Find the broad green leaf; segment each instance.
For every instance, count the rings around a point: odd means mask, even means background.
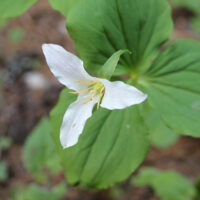
[[[21,15],[33,5],[37,0],[0,0],[0,20],[4,19],[13,18]]]
[[[47,169],[51,170],[53,173],[57,173],[61,170],[58,157],[56,151],[55,144],[54,144],[50,135],[50,124],[48,118],[43,118],[36,127],[31,133],[29,137],[27,139],[25,145],[23,149],[23,156],[25,164],[25,165],[30,172],[36,177],[40,176],[44,174],[44,170]]]
[[[28,186],[25,186],[21,185],[21,187],[19,186],[16,188],[15,189],[12,196],[13,200],[59,200],[66,192],[66,184],[64,183],[60,183],[60,184],[51,189],[43,187],[41,187],[35,184],[32,184]]]
[[[168,127],[166,125],[163,121],[159,113],[150,105],[148,101],[147,101],[140,105],[141,110],[140,110],[143,115],[144,121],[145,119],[145,123],[149,129],[150,138],[152,145],[153,145],[158,148],[162,148],[167,147],[174,144],[178,139],[178,134],[177,134],[174,132]]]
[[[99,76],[103,78],[105,78],[109,80],[113,75],[116,69],[118,63],[121,56],[122,55],[125,53],[131,53],[127,50],[120,50],[116,52],[106,61],[106,62],[102,67],[100,70]]]
[[[8,173],[7,168],[8,166],[6,162],[2,161],[0,163],[0,182],[3,181],[5,181],[8,177]]]
[[[74,101],[76,97],[68,93],[69,90],[65,89],[62,93],[59,102],[55,108],[51,113],[52,135],[57,146],[62,164],[66,172],[68,182],[73,185],[80,185],[85,187],[89,187],[102,189],[124,180],[139,166],[146,156],[149,146],[147,131],[142,118],[139,114],[137,106],[130,107],[126,109],[110,111],[105,109],[100,109],[94,112],[92,117],[87,122],[83,132],[80,137],[77,145],[63,150],[60,144],[59,134],[63,116],[69,105]]]
[[[200,137],[200,68],[200,42],[197,41],[181,40],[176,42],[166,49],[155,61],[152,65],[140,78],[139,83],[143,86],[143,90],[148,94],[148,100],[154,109],[158,112],[165,124],[176,132],[180,134],[189,135],[195,137]]]
[[[69,12],[75,4],[79,2],[81,0],[49,0],[50,3],[54,9],[60,12],[65,16],[67,16]]]
[[[119,63],[118,69],[136,70],[136,68],[145,67],[149,65],[152,60],[156,57],[162,44],[168,40],[172,31],[172,21],[170,8],[166,0],[108,0],[81,0],[71,11],[68,16],[67,27],[70,34],[73,39],[79,55],[83,60],[87,69],[91,72],[92,71],[98,72],[101,67],[112,54],[121,49],[126,49],[133,53],[129,55],[127,54],[122,56]]]
[[[195,189],[192,185],[186,178],[174,171],[166,171],[160,172],[153,168],[143,168],[137,176],[133,178],[133,184],[139,186],[149,186],[153,188],[154,189],[156,194],[163,200],[188,200],[195,196]]]

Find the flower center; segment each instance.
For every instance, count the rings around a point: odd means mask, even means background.
[[[105,87],[104,86],[100,81],[93,81],[89,82],[80,80],[78,80],[78,82],[88,86],[86,89],[76,92],[69,92],[73,94],[89,93],[89,97],[87,101],[83,102],[83,104],[87,104],[89,102],[93,100],[96,95],[99,95],[99,97],[97,105],[97,109],[99,109],[101,100],[104,94]]]

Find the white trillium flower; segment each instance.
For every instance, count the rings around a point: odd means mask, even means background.
[[[123,109],[129,106],[142,103],[147,97],[147,95],[143,93],[136,88],[132,86],[126,84],[120,81],[110,82],[109,80],[93,77],[88,74],[85,70],[83,66],[83,61],[78,58],[78,57],[67,51],[62,47],[58,45],[52,44],[43,44],[42,48],[48,65],[51,71],[58,80],[68,88],[77,91],[71,93],[79,94],[77,100],[70,105],[67,110],[64,116],[62,125],[60,131],[60,140],[63,148],[67,148],[76,144],[78,141],[79,136],[82,132],[87,119],[91,117],[93,108],[97,103],[97,108],[102,107],[110,110],[117,109]]]

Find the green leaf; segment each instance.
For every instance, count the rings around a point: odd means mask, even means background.
[[[127,50],[120,50],[116,52],[106,61],[106,62],[102,67],[100,70],[99,76],[103,78],[105,78],[109,80],[113,75],[116,69],[118,63],[121,56],[122,55],[125,53],[131,53]]]
[[[133,177],[132,181],[131,181],[133,185],[140,186],[147,186],[145,185],[151,186],[154,178],[158,175],[158,171],[155,168],[151,167],[142,167],[144,168],[140,168],[142,169],[140,170],[138,175]]]
[[[25,165],[30,172],[36,177],[38,177],[45,173],[44,170],[47,169],[51,170],[53,173],[57,173],[61,170],[58,158],[56,151],[55,146],[50,135],[50,126],[48,118],[43,118],[36,127],[31,133],[29,137],[27,139],[25,145],[23,149],[23,156]]]
[[[69,94],[69,90],[65,89],[62,93],[57,105],[51,113],[52,135],[57,146],[62,164],[66,172],[68,182],[73,185],[78,185],[100,189],[108,187],[129,177],[134,170],[139,166],[144,159],[149,148],[149,142],[146,128],[144,125],[143,120],[139,113],[137,106],[130,107],[126,109],[110,111],[105,109],[100,109],[94,112],[92,117],[87,122],[83,132],[80,137],[77,145],[63,150],[60,144],[59,135],[61,125],[64,113],[70,104],[75,100],[76,96]]]
[[[9,18],[13,18],[21,15],[33,5],[37,0],[0,0],[0,20]]]
[[[73,39],[79,55],[85,63],[85,67],[91,72],[98,72],[101,67],[112,54],[121,49],[126,49],[133,53],[132,54],[123,55],[117,68],[125,70],[135,70],[139,68],[148,66],[158,53],[162,44],[168,40],[172,31],[172,21],[170,8],[166,0],[110,0],[108,4],[108,0],[82,0],[72,9],[68,16],[67,27],[70,34]]]
[[[32,184],[26,187],[26,186],[17,187],[13,193],[12,198],[15,200],[58,200],[65,194],[66,190],[66,184],[64,183],[60,183],[60,184],[56,186],[52,189],[44,188],[46,187],[41,187],[35,184]]]
[[[148,101],[151,105],[161,117],[166,126],[169,127],[179,134],[189,135],[195,137],[200,137],[200,86],[200,42],[197,41],[181,40],[176,42],[166,49],[155,61],[152,65],[139,80],[140,85],[143,86],[143,90],[148,94]]]
[[[166,171],[160,172],[153,168],[143,168],[137,176],[133,178],[133,184],[137,186],[149,186],[153,188],[158,196],[163,200],[187,200],[192,198],[195,194],[195,189],[187,179],[181,175],[174,171]]]
[[[60,12],[65,16],[67,16],[69,12],[75,4],[76,4],[81,0],[49,0],[50,3],[52,7],[56,10]]]
[[[152,107],[151,106],[148,101],[146,101],[140,105],[140,110],[143,115],[143,117],[145,121],[145,123],[149,129],[150,138],[151,142],[154,146],[158,148],[162,148],[167,147],[172,145],[178,140],[179,136],[168,127],[166,125],[163,121],[159,113]]]
[[[2,161],[0,163],[0,182],[3,181],[4,181],[8,178],[8,174],[7,167],[8,167],[6,162]]]

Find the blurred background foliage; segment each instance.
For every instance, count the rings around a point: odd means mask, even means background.
[[[36,181],[39,177],[39,179],[44,178],[44,180],[47,180],[48,176],[48,172],[54,173],[56,174],[60,172],[61,171],[61,167],[59,163],[58,156],[55,148],[55,144],[54,144],[50,135],[50,128],[49,119],[47,118],[43,118],[39,123],[35,129],[29,135],[23,148],[23,157],[24,163],[27,168],[36,179]]]
[[[23,185],[19,185],[11,190],[11,196],[13,200],[42,200],[46,199],[51,200],[57,200],[61,198],[66,192],[66,187],[65,183],[60,183],[60,184],[50,189],[46,187],[42,187],[35,184],[31,184],[28,186]]]
[[[197,194],[195,188],[186,178],[174,171],[170,171],[166,170],[161,172],[154,168],[142,168],[137,176],[133,177],[132,184],[140,187],[144,186],[148,186],[152,188],[159,197],[163,200],[183,200],[194,199],[194,198]]]

